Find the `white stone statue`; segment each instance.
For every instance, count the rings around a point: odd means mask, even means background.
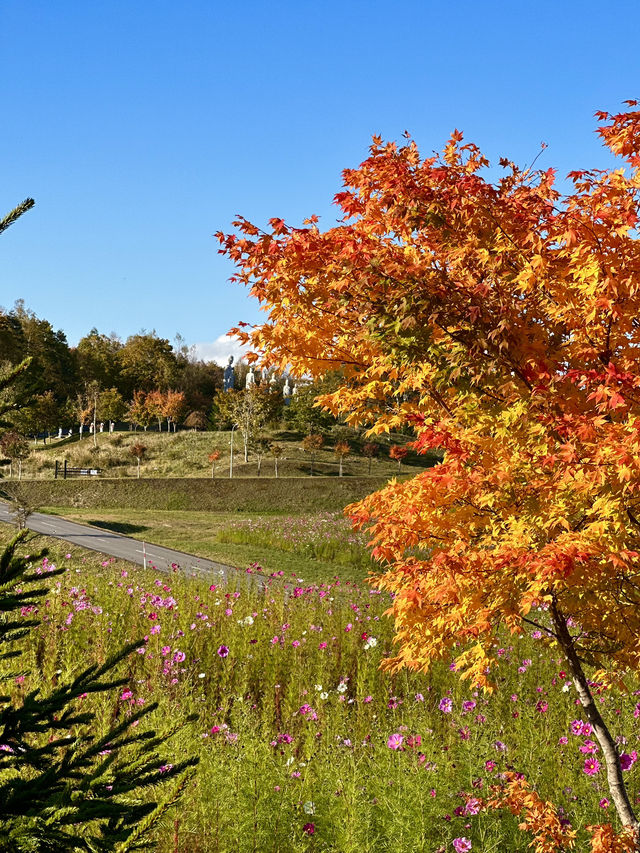
[[[246,390],[252,389],[255,385],[255,378],[254,374],[253,367],[250,367],[248,372],[246,376],[245,385]]]
[[[291,388],[289,382],[289,378],[287,375],[283,389],[283,396],[285,399],[287,402],[291,395]]]

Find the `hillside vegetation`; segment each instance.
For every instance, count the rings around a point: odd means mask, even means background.
[[[56,459],[61,466],[66,458],[68,466],[100,469],[104,477],[138,477],[138,462],[131,449],[141,443],[146,449],[140,463],[140,478],[188,477],[193,478],[229,478],[231,431],[201,432],[183,430],[175,433],[159,433],[128,431],[98,434],[94,445],[93,436],[85,435],[81,440],[77,434],[69,438],[51,440],[46,444],[30,442],[30,454],[22,463],[22,478],[53,479]],[[266,446],[262,456],[250,451],[248,461],[244,463],[240,437],[234,432],[233,477],[275,477],[275,457],[268,445],[275,443],[279,446],[278,477],[309,477],[313,465],[313,476],[339,476],[339,460],[335,454],[336,443],[346,440],[341,432],[338,437],[328,436],[323,447],[311,453],[303,449],[304,436],[300,433],[276,430],[264,434]],[[418,456],[411,451],[400,464],[389,458],[389,449],[408,440],[406,436],[395,435],[378,439],[379,455],[370,461],[361,452],[368,439],[354,430],[348,430],[346,439],[351,450],[343,459],[343,477],[372,476],[385,479],[405,471],[415,473],[434,464],[436,456]],[[6,458],[1,469],[6,477],[11,470]],[[220,458],[213,463],[208,459],[215,450],[219,452]]]

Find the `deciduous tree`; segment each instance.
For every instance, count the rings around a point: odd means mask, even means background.
[[[389,457],[393,460],[398,462],[398,473],[400,473],[401,468],[401,464],[403,460],[407,456],[409,451],[408,447],[401,445],[392,445],[389,450]]]
[[[339,462],[339,476],[342,477],[343,475],[343,461],[351,452],[351,448],[350,444],[346,441],[339,441],[335,444],[334,451],[334,455],[338,458]]]
[[[372,460],[378,457],[380,452],[380,445],[376,442],[366,442],[362,448],[362,453],[368,461],[368,475],[371,475],[371,470]]]
[[[28,441],[25,437],[14,431],[6,431],[0,438],[0,449],[10,462],[10,469],[9,476],[13,477],[13,465],[14,461],[18,461],[18,479],[21,479],[22,469],[22,462],[29,454],[30,450]]]
[[[165,395],[163,412],[167,422],[168,431],[170,431],[172,423],[175,433],[176,424],[180,422],[185,412],[186,406],[186,398],[184,393],[179,391],[169,390]]]
[[[129,405],[126,416],[127,421],[136,427],[141,426],[146,431],[153,420],[154,415],[149,410],[146,404],[146,392],[139,390],[134,392],[132,400]]]
[[[147,446],[139,442],[134,443],[136,444],[131,445],[129,451],[132,456],[137,460],[137,477],[140,478],[141,472],[141,463],[142,459],[146,456],[147,450]]]
[[[310,454],[310,476],[313,476],[313,467],[315,459],[319,450],[321,450],[324,444],[324,437],[320,434],[312,434],[306,435],[303,441],[303,450]]]
[[[224,251],[238,263],[237,279],[247,284],[269,314],[261,328],[234,330],[264,364],[316,376],[337,365],[344,371],[343,388],[322,398],[325,405],[352,424],[369,424],[372,434],[413,427],[416,451],[444,450],[444,462],[401,484],[395,481],[350,509],[357,524],[369,529],[381,572],[375,584],[393,592],[398,652],[385,663],[392,671],[404,666],[426,672],[436,659],[454,656],[458,673],[473,683],[490,687],[499,630],[521,631],[533,624],[562,649],[581,704],[602,749],[611,796],[622,823],[631,829],[640,850],[639,824],[626,791],[617,747],[591,691],[587,670],[610,680],[640,668],[640,254],[637,230],[640,189],[640,112],[633,101],[617,116],[599,112],[601,138],[624,165],[616,170],[578,170],[569,174],[572,187],[564,196],[555,185],[555,172],[522,169],[504,157],[497,181],[486,176],[487,159],[456,130],[441,154],[422,159],[412,139],[401,146],[374,138],[368,159],[358,168],[344,171],[344,189],[335,197],[344,219],[322,232],[314,216],[298,229],[273,218],[266,233],[242,218],[236,224],[241,234],[220,235]]]
[[[219,460],[221,455],[220,450],[216,449],[209,454],[208,459],[211,464],[211,477],[214,478],[215,474],[215,463]]]

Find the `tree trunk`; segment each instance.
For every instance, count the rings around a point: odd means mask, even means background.
[[[257,467],[257,475],[259,478],[261,471],[261,465],[262,457],[260,456],[258,456]]]
[[[19,482],[21,480],[22,470],[22,461],[20,458],[18,461],[18,478]]]
[[[636,851],[640,851],[640,824],[632,808],[623,778],[618,751],[614,740],[596,705],[575,647],[573,638],[568,629],[565,618],[554,597],[550,607],[550,611],[557,640],[564,654],[581,704],[601,747],[606,766],[607,780],[611,797],[619,817],[623,825],[632,829],[634,834]]]
[[[342,477],[343,475],[343,459],[344,458],[340,457],[339,462],[339,476]]]
[[[214,477],[214,464],[212,464],[211,475],[212,480]]]
[[[137,461],[138,462],[137,477],[140,478],[140,458],[138,458]]]
[[[278,459],[279,458],[275,457],[275,476],[277,479],[278,475]]]

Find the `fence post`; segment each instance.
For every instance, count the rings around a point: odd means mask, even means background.
[[[57,459],[55,462],[55,469],[54,478],[57,479],[58,475],[58,469],[59,463]]]
[[[67,461],[65,458],[64,463],[64,470],[63,479],[66,479],[67,477]]]

